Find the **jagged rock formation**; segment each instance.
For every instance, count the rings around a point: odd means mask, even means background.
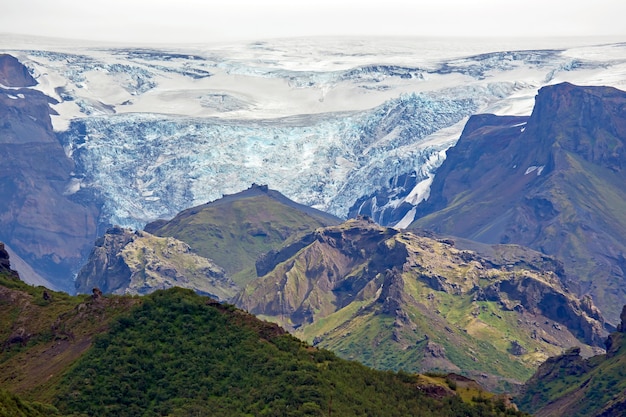
[[[81,270],[77,278],[77,292],[82,293],[91,292],[94,287],[105,293],[122,294],[146,294],[156,290],[175,286],[192,289],[222,301],[233,296],[238,288],[234,283],[225,276],[225,271],[210,260],[194,254],[186,243],[170,237],[165,238],[157,237],[145,232],[115,227],[108,230],[102,238],[98,239],[86,265]]]
[[[594,351],[588,346],[601,346],[603,342],[603,319],[590,300],[581,302],[564,288],[559,278],[560,264],[541,254],[515,246],[502,245],[496,249],[502,253],[510,248],[509,254],[500,256],[506,263],[484,258],[473,252],[454,248],[451,240],[439,240],[376,225],[370,219],[360,218],[335,226],[319,229],[263,259],[257,266],[257,271],[264,274],[253,281],[232,300],[235,304],[255,314],[278,322],[302,337],[350,358],[354,358],[374,366],[412,370],[439,369],[490,374],[523,379],[537,363],[566,347],[582,345],[588,354]],[[508,351],[513,342],[519,345],[515,356]],[[533,257],[544,260],[531,266]]]
[[[617,322],[626,291],[626,239],[626,192],[623,185],[626,180],[626,116],[623,111],[626,100],[626,92],[606,87],[580,87],[565,83],[542,88],[536,98],[536,103],[531,117],[501,117],[490,115],[477,115],[469,120],[458,143],[448,151],[446,160],[437,172],[431,188],[430,199],[418,206],[415,226],[491,244],[512,243],[523,245],[556,257],[562,261],[569,280],[567,284],[580,295],[589,293],[611,323]]]
[[[606,341],[606,354],[585,359],[580,356],[580,349],[572,348],[559,356],[548,359],[524,385],[523,394],[518,399],[520,407],[538,417],[558,417],[562,416],[587,417],[606,417],[623,415],[626,405],[626,378],[624,378],[624,368],[626,364],[626,306],[624,306],[621,316],[622,320],[618,327],[618,331],[611,334]]]
[[[89,245],[95,240],[99,210],[97,201],[83,193],[72,188],[74,164],[67,156],[54,134],[50,118],[51,110],[49,105],[57,101],[29,87],[35,82],[28,74],[28,70],[15,59],[5,55],[0,60],[0,83],[14,88],[0,88],[0,154],[4,156],[0,168],[0,240],[4,241],[55,288],[71,291],[71,277],[88,251]]]
[[[76,290],[81,293],[89,293],[93,287],[98,287],[105,293],[144,293],[175,285],[193,289],[201,293],[208,293],[221,300],[232,298],[238,288],[231,279],[242,278],[244,283],[247,275],[241,276],[242,271],[249,272],[260,255],[270,251],[266,258],[271,257],[273,250],[305,233],[327,225],[341,223],[336,217],[291,201],[278,192],[265,185],[254,184],[246,190],[203,205],[185,210],[169,221],[159,220],[147,225],[144,232],[136,232],[118,227],[108,230],[104,237],[98,239],[86,265],[82,268],[76,279]],[[195,267],[191,268],[189,263],[193,257]],[[182,262],[181,256],[188,261]]]

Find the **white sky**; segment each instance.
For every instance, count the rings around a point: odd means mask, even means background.
[[[139,43],[147,42],[200,43],[299,36],[486,36],[506,37],[529,36],[601,36],[626,37],[626,0],[393,0],[204,0],[8,0],[3,2],[0,18],[0,33],[12,33],[107,41]]]

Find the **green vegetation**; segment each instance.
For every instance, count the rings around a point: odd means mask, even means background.
[[[177,416],[200,415],[241,416],[369,416],[473,416],[522,415],[516,411],[499,408],[496,402],[487,401],[473,405],[464,402],[445,388],[436,388],[440,394],[437,399],[427,395],[428,389],[420,376],[371,370],[360,364],[339,359],[328,351],[315,349],[290,336],[273,324],[263,322],[229,305],[221,305],[184,289],[171,289],[146,296],[142,304],[115,322],[108,333],[98,337],[93,348],[76,363],[61,382],[55,406],[64,413],[106,416]]]
[[[67,368],[89,348],[94,335],[105,332],[112,319],[127,311],[131,306],[140,300],[127,297],[114,297],[70,296],[66,294],[28,285],[11,276],[0,274],[0,386],[30,400],[49,402],[55,394],[60,378]]]
[[[30,403],[22,400],[21,398],[2,389],[0,389],[0,417],[49,417],[58,416],[58,410],[52,406],[34,402]]]
[[[552,358],[540,367],[536,374],[527,383],[524,388],[524,393],[517,401],[521,408],[527,411],[535,413],[539,416],[556,416],[581,417],[601,415],[619,415],[618,410],[623,410],[626,405],[626,338],[624,333],[617,332],[610,335],[610,346],[606,355],[600,355],[587,359],[580,357],[577,350],[571,350],[558,357]]]
[[[344,359],[355,360],[377,369],[413,372],[440,370],[478,377],[492,389],[506,390],[509,384],[520,384],[529,378],[540,363],[568,347],[582,345],[586,354],[592,354],[591,338],[583,341],[576,339],[577,327],[588,324],[599,330],[601,325],[583,315],[574,296],[564,289],[554,271],[561,264],[539,253],[513,245],[499,245],[488,259],[473,252],[459,250],[445,242],[379,226],[364,219],[351,219],[339,225],[318,229],[312,242],[303,239],[301,249],[292,253],[285,250],[271,271],[249,284],[233,301],[239,306],[270,321],[278,323],[309,343],[331,350]],[[552,296],[557,298],[564,311],[571,311],[572,321],[554,325],[559,318],[545,307]]]
[[[238,285],[242,285],[255,276],[248,274],[237,274],[253,266],[259,256],[279,247],[297,235],[315,230],[316,228],[339,223],[339,219],[325,213],[300,205],[288,200],[278,192],[254,185],[250,190],[231,196],[227,196],[217,201],[183,211],[169,222],[159,222],[146,226],[146,231],[159,236],[169,236],[174,237],[188,244],[198,254],[214,261],[233,277]]]

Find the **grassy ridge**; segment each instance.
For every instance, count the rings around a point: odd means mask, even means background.
[[[238,273],[255,266],[255,262],[259,256],[279,247],[300,233],[310,232],[319,227],[340,223],[339,219],[325,213],[291,202],[277,192],[256,186],[250,190],[210,203],[183,211],[169,222],[159,222],[146,226],[146,231],[159,236],[169,236],[174,237],[188,244],[198,254],[214,261],[223,268],[241,286]],[[241,274],[244,280],[249,279],[249,274]]]
[[[65,376],[55,404],[62,412],[104,416],[209,415],[232,416],[322,416],[329,415],[346,416],[457,416],[521,415],[497,402],[482,402],[472,405],[464,402],[449,389],[409,374],[375,371],[357,363],[341,360],[328,351],[315,349],[285,333],[277,326],[263,322],[228,305],[219,305],[188,290],[172,289],[147,295],[142,304],[117,322],[107,334],[98,337],[93,347]],[[428,391],[440,393],[437,398],[427,395]]]
[[[0,387],[10,387],[11,391],[30,399],[48,403],[54,395],[59,380],[68,367],[88,350],[95,335],[106,331],[111,320],[128,310],[138,299],[117,297],[113,298],[95,298],[91,296],[70,296],[64,293],[53,292],[42,287],[32,287],[8,275],[0,275]]]
[[[626,338],[624,333],[617,332],[611,335],[607,355],[600,355],[585,359],[579,356],[577,350],[571,350],[558,357],[552,358],[540,367],[536,374],[526,384],[524,393],[518,400],[522,408],[541,417],[554,416],[582,417],[593,416],[612,416],[623,415],[623,411],[626,406]]]
[[[0,417],[46,417],[59,416],[59,413],[57,409],[50,405],[33,402],[28,402],[24,401],[19,397],[5,390],[0,389]]]

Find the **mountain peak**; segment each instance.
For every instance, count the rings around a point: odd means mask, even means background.
[[[611,87],[593,86],[577,86],[567,82],[541,88],[536,97],[536,103],[527,128],[524,134],[525,139],[533,137],[542,142],[556,145],[566,151],[579,155],[588,161],[602,165],[616,171],[621,170],[626,156],[623,133],[626,129],[626,119],[622,108],[626,102],[626,92]]]
[[[417,219],[411,227],[427,228],[441,234],[457,236],[489,244],[510,243],[526,246],[557,258],[563,262],[569,280],[566,285],[582,294],[591,294],[610,322],[617,323],[623,302],[624,262],[626,226],[624,181],[626,162],[626,92],[608,87],[578,86],[568,83],[542,87],[537,96],[531,117],[519,118],[484,115],[471,118],[456,145],[447,151],[447,158],[438,170],[431,187],[429,200],[417,207]]]

